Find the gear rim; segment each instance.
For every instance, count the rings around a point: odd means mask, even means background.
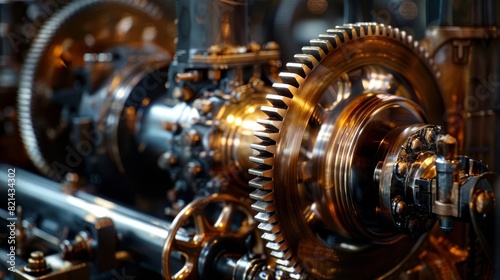
[[[308,113],[298,114],[300,123],[295,122],[295,126],[306,127],[314,112],[309,107],[314,103],[309,100],[316,91],[311,90],[312,94],[306,90],[311,88],[314,83],[327,78],[315,76],[316,80],[310,81],[315,72],[326,74],[320,69],[332,69],[338,66],[332,58],[335,53],[344,52],[344,60],[352,59],[355,63],[367,65],[374,62],[370,56],[375,54],[373,50],[360,62],[354,48],[354,56],[349,58],[345,53],[343,46],[349,46],[371,40],[381,40],[390,45],[401,47],[418,61],[420,70],[424,69],[425,76],[431,83],[432,92],[417,92],[413,99],[424,101],[423,108],[428,111],[433,112],[432,108],[443,108],[439,95],[434,97],[433,101],[440,100],[434,104],[430,104],[422,97],[440,90],[434,78],[437,74],[432,62],[422,47],[403,31],[379,24],[371,23],[361,23],[338,26],[334,29],[328,30],[328,34],[321,34],[318,39],[311,40],[312,46],[304,47],[303,53],[295,56],[297,63],[286,64],[290,72],[279,74],[284,83],[273,85],[279,94],[268,96],[268,100],[272,103],[272,107],[265,107],[261,108],[270,118],[259,121],[266,129],[254,133],[262,141],[251,146],[257,154],[251,160],[259,165],[249,171],[257,177],[251,181],[249,185],[257,189],[252,197],[256,202],[252,206],[254,210],[258,211],[256,218],[260,223],[258,227],[264,231],[263,237],[268,240],[267,247],[271,249],[271,255],[275,257],[281,269],[289,273],[292,278],[306,278],[310,276],[321,278],[328,278],[339,272],[333,271],[329,274],[303,269],[304,259],[297,259],[298,251],[297,246],[292,247],[290,243],[298,242],[290,237],[289,232],[297,231],[304,223],[298,223],[285,229],[280,221],[284,221],[284,214],[280,214],[279,208],[287,209],[281,213],[286,213],[290,216],[303,219],[300,212],[289,205],[301,204],[297,199],[297,195],[289,195],[284,190],[286,184],[282,182],[288,180],[293,176],[279,168],[292,168],[297,167],[297,156],[291,151],[301,145],[292,145],[293,141],[280,143],[280,131],[290,127],[291,120],[288,114],[295,104],[309,109]],[[432,116],[431,122],[440,124],[444,121],[436,116]],[[392,58],[387,50],[382,51],[389,59],[383,57],[381,61],[388,61]],[[278,154],[289,159],[294,156],[291,163],[278,158]],[[337,258],[334,252],[330,252],[333,259]],[[294,134],[291,138],[302,138]],[[288,204],[289,208],[282,208],[284,204]],[[325,248],[320,249],[329,254]],[[304,92],[308,92],[309,96],[305,96]],[[307,83],[308,89],[303,88]],[[395,71],[401,73],[402,69]],[[299,101],[294,100],[299,96]],[[280,164],[276,163],[280,159]]]

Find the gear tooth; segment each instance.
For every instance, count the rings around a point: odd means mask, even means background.
[[[256,211],[263,212],[274,212],[275,210],[275,205],[272,203],[261,201],[257,201],[251,205],[252,209]]]
[[[277,121],[268,119],[260,119],[256,122],[259,124],[263,126],[271,132],[278,132],[281,127],[282,123],[281,121]]]
[[[252,162],[256,163],[256,164],[272,166],[274,163],[274,159],[273,157],[261,156],[250,156],[249,159]]]
[[[273,106],[285,109],[288,109],[292,101],[292,99],[288,97],[276,95],[267,95],[267,99]]]
[[[287,114],[287,110],[285,109],[267,106],[262,106],[262,111],[272,119],[282,121],[286,115]]]
[[[259,229],[267,232],[276,234],[276,233],[280,232],[279,226],[277,224],[265,223],[260,223],[258,226]]]
[[[279,259],[284,259],[288,260],[288,259],[292,258],[292,254],[290,250],[286,250],[284,251],[271,251],[270,254],[275,257]],[[293,272],[295,272],[295,269],[294,270],[293,268]],[[292,272],[292,271],[288,271],[288,272]]]
[[[318,39],[310,40],[311,46],[307,46],[302,49],[303,53],[294,56],[297,63],[287,63],[289,73],[282,74],[283,83],[277,83],[273,85],[277,93],[266,96],[271,106],[264,106],[263,111],[270,118],[259,122],[267,129],[254,134],[264,143],[251,145],[259,154],[249,159],[260,166],[253,169],[249,173],[259,176],[248,183],[256,189],[249,196],[255,201],[251,208],[259,212],[254,218],[260,223],[259,229],[264,230],[263,239],[267,240],[266,247],[271,250],[271,255],[276,258],[277,268],[282,269],[283,276],[299,279],[309,278],[308,272],[301,265],[301,259],[296,257],[297,251],[287,243],[281,225],[281,215],[286,213],[277,213],[275,200],[282,197],[274,197],[275,188],[281,187],[279,183],[274,181],[276,171],[273,167],[275,163],[274,158],[279,158],[278,142],[288,122],[283,123],[287,116],[287,112],[293,101],[294,96],[305,97],[307,93],[303,92],[300,87],[306,80],[309,74],[318,74],[314,70],[329,54],[344,50],[339,50],[346,42],[354,41],[347,45],[355,47],[357,43],[362,43],[366,36],[383,36],[392,41],[396,41],[410,48],[430,65],[434,66],[425,50],[410,36],[405,32],[393,27],[375,23],[357,23],[355,24],[348,24],[327,30],[327,34],[321,34]],[[299,166],[297,177],[298,182],[308,181],[311,166]],[[310,125],[321,124],[321,119],[314,116],[322,116],[315,111],[321,108],[317,107],[308,120]]]
[[[330,53],[334,48],[330,41],[323,39],[314,39],[310,40],[311,45],[318,47],[322,49],[324,53]]]
[[[271,178],[273,173],[274,169],[270,168],[265,168],[261,166],[260,166],[253,168],[249,169],[249,174],[256,176],[268,178]]]
[[[334,29],[328,29],[327,32],[328,34],[338,36],[341,42],[341,44],[346,42],[350,41],[350,39],[349,35],[344,29],[340,28],[336,28]]]
[[[285,242],[278,243],[274,242],[267,242],[266,247],[270,249],[271,250],[276,251],[280,251],[285,250],[289,247],[288,246]]]
[[[297,88],[292,86],[288,84],[279,83],[275,83],[274,82],[273,87],[277,92],[279,95],[280,96],[284,96],[289,98],[293,98],[295,91],[296,93]],[[269,97],[275,98],[273,97],[276,96],[271,94],[267,96],[268,101],[270,99]]]
[[[378,25],[373,23],[363,23],[366,29],[366,35],[371,36],[375,35],[379,35],[377,31],[378,27]]]
[[[406,38],[407,42],[408,45],[412,47],[416,46],[415,45],[414,42],[415,42],[412,35],[408,35]],[[420,50],[418,50],[420,54],[421,54]]]
[[[277,133],[269,131],[255,131],[253,135],[264,141],[272,141],[275,143],[277,140],[279,136],[279,133]]]
[[[286,64],[288,71],[289,71],[296,74],[302,76],[300,77],[304,78],[310,73],[310,69],[303,64],[297,63],[287,63],[287,66]]]
[[[276,213],[271,213],[259,212],[255,217],[259,222],[270,223],[277,223]]]
[[[282,266],[281,269],[286,272],[288,272],[288,276],[292,279],[301,279],[301,276],[295,271],[297,271],[297,267],[295,266]]]
[[[293,258],[289,259],[278,259],[276,260],[277,264],[278,264],[284,267],[295,267],[297,264],[296,260]]]
[[[389,37],[390,30],[392,29],[391,26],[383,25],[379,25],[378,28],[379,32],[378,30],[378,35]]]
[[[294,57],[297,62],[300,63],[305,64],[308,68],[312,69],[318,65],[319,63],[319,62],[314,56],[306,54],[296,54]]]
[[[283,241],[283,237],[281,233],[277,234],[272,233],[264,232],[262,236],[261,237],[266,240],[273,242],[281,242]]]
[[[401,33],[399,28],[393,28],[392,31],[392,35],[395,40],[400,41],[401,39]]]
[[[326,55],[326,54],[320,47],[314,46],[306,46],[302,48],[303,53],[312,55],[313,56],[318,60],[322,60]]]
[[[300,76],[293,73],[283,72],[279,74],[279,76],[282,80],[283,82],[293,86],[297,88],[302,84],[304,79]]]
[[[249,185],[254,188],[266,190],[272,190],[273,188],[273,180],[269,178],[256,177],[251,180],[250,179]]]
[[[325,40],[329,42],[333,48],[336,48],[342,45],[342,41],[340,36],[333,34],[320,34],[319,37],[320,39]]]
[[[274,198],[273,192],[258,189],[250,193],[250,198],[251,198],[257,201],[261,201],[268,202],[273,200]]]
[[[295,270],[295,271],[299,271],[295,273],[290,273],[289,276],[291,279],[295,279],[299,280],[304,279],[308,279],[308,276],[303,275],[302,273],[302,269],[300,267],[296,267]]]
[[[336,26],[336,28],[334,29],[341,30],[342,30],[348,35],[349,39],[350,40],[354,40],[358,38],[360,33],[360,28],[359,26],[355,26],[352,24],[345,24],[341,26]]]

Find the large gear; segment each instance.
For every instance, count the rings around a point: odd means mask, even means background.
[[[26,151],[34,164],[45,176],[58,179],[51,165],[55,162],[62,162],[67,151],[63,150],[69,145],[66,137],[60,137],[68,134],[69,120],[61,117],[62,109],[51,101],[55,90],[72,87],[75,82],[74,70],[84,66],[84,55],[102,53],[118,46],[129,46],[138,47],[167,56],[171,56],[175,48],[173,39],[176,35],[173,10],[170,15],[152,1],[116,0],[84,0],[70,3],[47,21],[42,27],[27,54],[21,73],[18,95],[18,105],[21,135]]]
[[[365,126],[348,128],[353,126],[370,125],[371,117],[380,119],[377,123],[390,129],[405,124],[428,122],[444,126],[443,117],[439,114],[444,108],[435,78],[437,74],[422,47],[403,31],[379,24],[361,23],[338,26],[310,41],[311,45],[303,48],[303,54],[295,55],[296,63],[287,64],[288,72],[279,74],[284,82],[273,85],[278,94],[267,95],[273,106],[261,108],[269,117],[258,122],[266,129],[254,133],[262,141],[251,146],[257,152],[250,159],[259,165],[249,171],[256,176],[249,184],[256,189],[250,196],[256,201],[251,208],[259,212],[255,217],[260,223],[259,228],[264,232],[263,237],[281,269],[294,278],[376,278],[393,272],[419,241],[405,236],[387,228],[367,225],[365,220],[377,223],[379,208],[366,201],[365,195],[378,196],[378,185],[371,191],[365,192],[370,186],[359,186],[367,181],[373,181],[375,174],[354,174],[357,165],[372,164],[364,151],[352,152],[356,149],[358,140],[363,141],[363,133],[368,133]],[[324,184],[324,180],[332,180],[330,196],[323,196],[312,193],[315,184]],[[385,111],[398,110],[403,119],[387,118]],[[339,219],[328,220],[324,213],[333,215]],[[327,174],[319,174],[318,167],[325,168]],[[362,204],[374,206],[369,209],[361,208]],[[435,114],[424,117],[424,112]],[[336,126],[345,126],[344,131]],[[377,97],[381,92],[384,97]]]

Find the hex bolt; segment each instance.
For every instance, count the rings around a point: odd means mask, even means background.
[[[30,254],[30,256],[28,260],[28,264],[24,267],[24,271],[29,274],[39,276],[47,273],[51,270],[49,266],[47,265],[45,257],[42,251],[35,251]]]

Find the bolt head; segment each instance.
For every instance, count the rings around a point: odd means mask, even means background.
[[[405,162],[401,161],[396,164],[396,170],[397,174],[401,176],[401,177],[405,177],[408,171],[408,164]]]
[[[418,138],[414,138],[416,139],[413,139],[411,143],[411,147],[412,151],[414,151],[416,153],[420,152],[422,149],[422,143],[420,139]]]

